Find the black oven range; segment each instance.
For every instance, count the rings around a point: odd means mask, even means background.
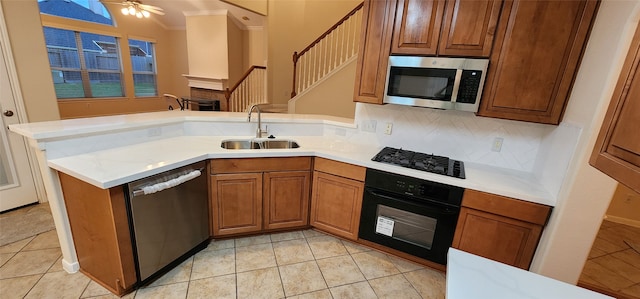
[[[359,238],[373,242],[440,264],[445,265],[447,252],[452,243],[462,200],[464,188],[368,168],[366,174],[359,232]],[[461,162],[442,157],[395,149],[386,147],[373,160],[418,169],[452,176],[464,178],[464,166]]]

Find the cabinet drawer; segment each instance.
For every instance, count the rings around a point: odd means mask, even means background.
[[[466,189],[464,196],[462,206],[523,221],[540,225],[545,225],[551,211],[551,207],[544,205],[524,201],[502,196],[491,194],[469,189]]]
[[[311,170],[311,157],[274,157],[272,158],[248,158],[216,159],[210,160],[211,170],[211,174],[228,173],[255,172],[282,171]]]
[[[314,170],[332,174],[356,180],[360,181],[364,181],[366,172],[366,168],[359,166],[342,162],[340,162],[323,158],[315,158],[314,166]]]

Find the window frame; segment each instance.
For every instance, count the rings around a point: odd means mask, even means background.
[[[57,101],[92,99],[108,99],[123,98],[127,96],[124,78],[126,74],[123,65],[123,60],[121,48],[121,35],[111,32],[87,30],[86,28],[80,28],[73,26],[60,26],[56,23],[42,21],[43,33],[45,28],[64,30],[72,32],[74,36],[75,44],[80,66],[79,69],[52,66],[50,61],[49,66],[52,72],[57,70],[63,72],[65,71],[80,72],[84,97],[73,97],[61,98],[56,94]],[[118,70],[112,70],[88,68],[86,61],[85,50],[82,44],[82,33],[106,36],[114,38],[115,42],[116,54],[119,66]],[[118,74],[120,78],[120,95],[104,97],[95,97],[91,85],[90,73],[95,73]],[[46,37],[45,39],[45,46],[47,49],[47,53],[49,53],[49,45],[46,44]],[[61,18],[63,17],[49,16],[56,18]],[[74,20],[78,22],[85,22],[80,20]],[[53,46],[60,48],[65,47]]]
[[[158,87],[158,79],[157,56],[157,44],[156,40],[137,36],[127,36],[127,45],[129,48],[129,57],[131,69],[131,74],[132,82],[134,86],[133,95],[134,98],[142,98],[157,97],[159,96]],[[152,47],[152,52],[153,52],[151,56],[153,60],[153,71],[135,71],[133,65],[133,61],[131,53],[132,43],[131,45],[131,40],[142,42],[150,43]],[[146,75],[151,75],[153,76],[155,95],[137,95],[135,88],[135,74]],[[143,53],[144,53],[148,56],[150,55],[138,46],[134,46],[141,49]]]

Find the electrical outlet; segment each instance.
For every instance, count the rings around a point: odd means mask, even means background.
[[[492,144],[491,150],[495,152],[500,152],[503,144],[504,139],[500,137],[495,137]]]
[[[361,130],[365,132],[370,132],[375,133],[376,131],[377,121],[375,120],[363,120],[361,123]]]
[[[386,124],[385,132],[383,132],[387,135],[391,135],[392,131],[393,123],[389,123],[391,122],[387,123]]]
[[[157,127],[159,128],[149,128],[148,131],[148,137],[153,137],[162,135],[161,134],[161,128]]]

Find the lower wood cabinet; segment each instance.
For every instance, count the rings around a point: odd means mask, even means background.
[[[302,228],[309,225],[309,199],[311,175],[311,157],[288,157],[282,158],[215,159],[211,161],[210,199],[211,203],[211,230],[213,237],[244,234],[281,229]]]
[[[115,294],[123,295],[132,289],[137,280],[125,202],[125,194],[122,187],[115,187],[108,189],[102,189],[60,172],[59,176],[76,252],[80,266],[80,271],[88,276]]]
[[[465,192],[453,242],[452,247],[523,269],[528,269],[539,241],[543,227],[546,223],[552,207],[467,189]]]
[[[211,223],[213,235],[228,235],[255,232],[262,230],[262,173],[240,173],[238,174],[219,174],[211,176],[211,189],[210,196],[212,204],[213,214]]]
[[[311,217],[310,224],[319,229],[352,240],[357,240],[364,184],[364,180],[366,169],[362,167],[340,162],[320,158],[316,158],[314,168],[313,189],[311,203]]]
[[[303,227],[309,225],[309,199],[311,175],[310,171],[287,171],[283,172],[270,172],[264,173],[263,178],[264,179],[263,192],[264,229],[268,230],[297,227]]]

